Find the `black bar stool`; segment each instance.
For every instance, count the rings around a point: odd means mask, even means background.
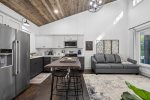
[[[68,80],[69,87],[68,85],[69,89],[68,89],[70,93],[70,91],[73,92],[75,93],[71,96],[75,96],[76,98],[76,100],[79,100],[79,96],[82,96],[82,99],[84,100],[83,91],[82,77],[82,72],[80,72],[80,70],[75,69],[71,69],[69,75],[69,82]]]
[[[53,75],[56,80],[56,83],[53,89],[53,91],[52,95],[63,96],[65,96],[64,92],[65,94],[66,92],[67,88],[66,90],[67,85],[67,83],[66,85],[68,71],[65,69],[56,69],[54,70],[53,71]]]

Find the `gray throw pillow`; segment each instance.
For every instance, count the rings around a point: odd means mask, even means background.
[[[101,54],[97,53],[99,54],[94,54],[94,56],[97,62],[100,63],[105,63],[105,59],[104,54]]]
[[[127,61],[133,63],[133,64],[137,64],[137,61],[130,58],[128,58]]]
[[[114,55],[115,59],[116,64],[117,63],[121,63],[121,59],[119,55],[116,54]]]
[[[113,54],[105,54],[105,58],[107,63],[115,63],[115,58]]]

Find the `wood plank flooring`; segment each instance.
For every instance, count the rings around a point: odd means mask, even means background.
[[[30,85],[29,88],[22,93],[13,100],[50,100],[50,90],[51,86],[50,88],[51,81],[51,77],[48,77],[42,84],[36,85]],[[84,100],[90,100],[90,98],[89,98],[87,90],[85,84],[84,80],[82,77],[83,82],[84,98]],[[63,97],[53,96],[53,100],[65,100],[65,97]],[[85,70],[84,74],[90,74],[92,73],[91,70]],[[71,97],[70,96],[69,100],[75,100],[75,98]],[[82,100],[82,98],[79,99]]]

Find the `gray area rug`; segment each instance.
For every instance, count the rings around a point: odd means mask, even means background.
[[[136,86],[140,88],[144,89],[148,91],[150,91],[150,78],[145,77],[140,75],[131,75],[127,74],[129,75],[111,74],[107,74],[109,75],[103,74],[96,75],[94,74],[85,74],[83,75],[85,82],[86,86],[91,100],[120,100],[121,98],[122,93],[126,91],[130,91],[128,92],[133,93],[130,89],[128,89],[125,83],[125,81],[127,81]]]

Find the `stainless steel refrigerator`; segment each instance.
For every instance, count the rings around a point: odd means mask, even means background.
[[[29,86],[30,74],[30,53],[30,35],[24,32],[20,31],[18,31],[12,28],[5,25],[0,24],[0,100],[10,100],[12,99],[24,90]]]

